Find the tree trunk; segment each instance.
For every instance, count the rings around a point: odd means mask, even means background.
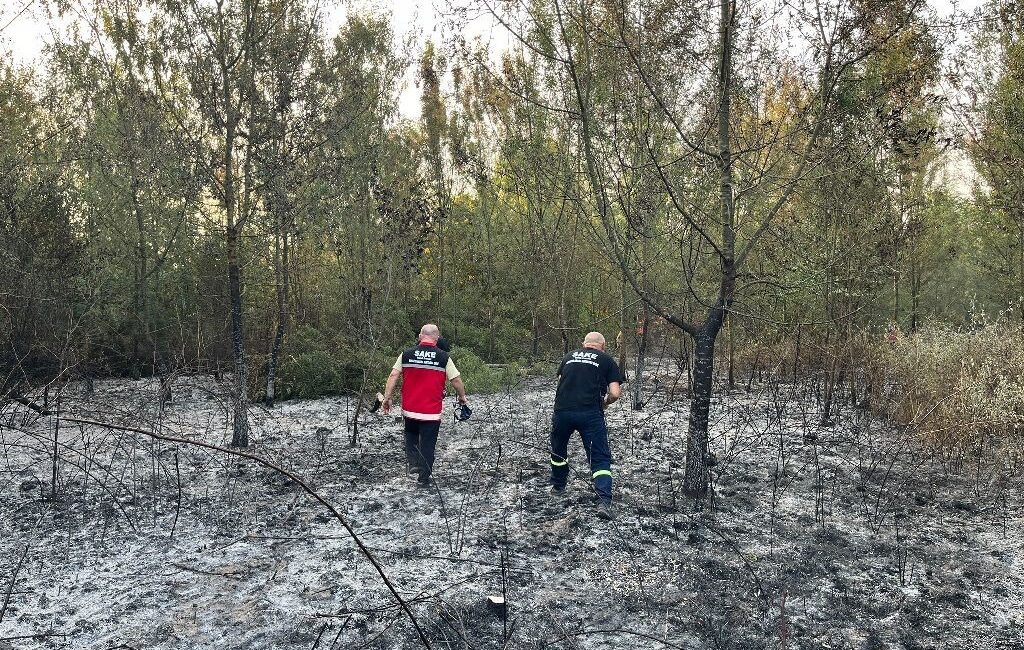
[[[531,352],[531,356],[530,358],[531,362],[536,361],[539,351],[539,336],[540,322],[535,312],[532,319],[532,331]]]
[[[236,227],[232,224],[227,230],[229,286],[233,352],[235,365],[235,385],[232,397],[234,410],[232,446],[247,447],[249,443],[249,428],[247,414],[247,364],[245,356],[241,286],[241,273],[238,257],[238,245],[239,235]]]
[[[829,352],[826,362],[825,371],[825,382],[822,403],[822,411],[820,423],[823,426],[832,426],[834,423],[831,415],[833,407],[835,388],[841,384],[841,379],[838,379],[838,369],[839,363],[838,352]],[[826,350],[828,345],[826,336]]]
[[[687,446],[685,475],[683,481],[683,490],[686,495],[695,498],[702,498],[706,496],[710,485],[710,474],[707,462],[709,453],[708,436],[710,401],[713,385],[715,340],[719,330],[709,321],[710,327],[701,328],[694,338],[694,364]]]
[[[289,263],[289,229],[286,223],[289,219],[290,205],[283,176],[287,165],[287,149],[286,140],[289,100],[291,96],[291,83],[287,74],[278,69],[276,99],[274,113],[273,139],[277,141],[274,146],[274,159],[270,171],[272,176],[265,180],[268,186],[267,201],[272,208],[274,231],[274,265],[277,308],[277,322],[266,369],[266,387],[264,402],[267,408],[273,407],[276,397],[276,373],[281,348],[288,321]]]
[[[626,373],[627,359],[627,354],[624,331],[620,330],[617,334],[615,340],[617,356],[617,363],[625,378]]]
[[[245,354],[241,284],[241,271],[239,261],[240,217],[236,218],[236,205],[233,149],[235,145],[235,130],[238,117],[226,83],[224,102],[228,115],[223,159],[224,167],[223,201],[227,220],[226,234],[232,345],[235,368],[235,384],[232,397],[234,409],[232,446],[245,447],[249,446],[249,428],[247,414],[247,365]],[[229,78],[226,69],[223,78]]]
[[[736,388],[735,375],[735,342],[733,316],[730,314],[727,321],[728,333],[728,370],[727,377],[729,390],[733,390]]]
[[[278,226],[281,230],[275,240],[275,273],[277,284],[277,325],[268,360],[265,401],[265,405],[269,408],[274,406],[276,395],[276,371],[288,317],[287,308],[289,283],[288,260],[288,233],[283,231],[283,226],[279,221]]]
[[[691,356],[690,345],[691,338],[688,336],[680,336],[683,362],[686,370],[686,389],[688,394],[692,395],[693,379],[693,364]]]
[[[560,297],[558,313],[559,317],[559,330],[562,347],[562,356],[568,354],[569,348],[568,328],[566,314],[565,284],[560,289]]]
[[[687,463],[683,483],[684,494],[699,499],[707,496],[710,484],[708,437],[708,419],[714,372],[714,345],[734,297],[736,277],[735,260],[735,196],[733,190],[733,155],[730,136],[731,102],[731,60],[735,13],[735,1],[720,3],[720,58],[718,68],[718,84],[719,102],[717,115],[719,182],[722,236],[720,253],[721,259],[721,277],[717,302],[709,311],[704,324],[693,332],[695,343],[695,358],[687,448]]]
[[[136,276],[135,317],[139,322],[141,331],[136,334],[141,336],[141,340],[137,340],[134,352],[138,356],[149,358],[155,350],[150,328],[148,285],[148,266],[145,221],[139,194],[139,184],[133,173],[130,183],[131,200],[136,223],[137,234],[136,249]],[[142,359],[137,359],[132,363],[137,363]]]
[[[915,258],[911,258],[910,274],[911,308],[909,331],[913,333],[917,329],[919,322],[920,293],[921,289],[921,274]]]
[[[796,384],[798,374],[800,351],[802,326],[798,322],[796,330],[795,344],[791,380],[793,384]]]
[[[637,334],[637,348],[635,368],[635,373],[633,378],[632,393],[632,406],[633,410],[639,410],[644,407],[643,396],[643,380],[646,361],[646,355],[649,339],[650,307],[645,303],[642,310],[642,315]]]

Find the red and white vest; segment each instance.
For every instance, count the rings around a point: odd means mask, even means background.
[[[403,381],[402,386],[402,415],[408,418],[425,421],[439,421],[441,417],[444,391],[447,376],[445,371],[450,355],[432,343],[422,342],[417,346],[402,353],[401,360]]]

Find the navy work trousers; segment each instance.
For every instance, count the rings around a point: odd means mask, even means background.
[[[405,448],[408,463],[419,475],[419,480],[425,482],[430,477],[435,458],[435,449],[440,427],[440,421],[424,421],[408,418],[404,418]]]
[[[568,475],[568,442],[574,432],[579,430],[590,466],[596,493],[601,500],[607,502],[611,501],[612,486],[611,459],[607,430],[603,412],[598,409],[583,411],[555,411],[552,418],[551,441],[551,482],[553,486],[560,489],[566,486]]]

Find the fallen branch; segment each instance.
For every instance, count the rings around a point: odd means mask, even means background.
[[[0,607],[0,623],[2,621],[6,611],[19,573],[29,548],[28,544],[26,544],[14,570],[3,601],[2,607]]]
[[[7,641],[29,639],[37,639],[53,637],[67,637],[69,633],[52,631],[50,632],[33,634],[4,637],[0,637],[0,641]]]
[[[401,596],[394,585],[385,573],[379,562],[358,536],[349,523],[333,505],[310,487],[305,481],[289,471],[260,456],[234,448],[224,447],[199,441],[148,431],[140,428],[78,418],[58,417],[66,422],[89,426],[93,426],[142,435],[156,440],[198,447],[253,461],[288,478],[300,487],[312,498],[326,508],[339,522],[345,529],[360,551],[372,565],[390,592],[412,623],[423,645],[429,650],[431,646],[425,634],[405,600]]]
[[[14,401],[23,405],[36,412],[41,415],[52,415],[51,411],[37,404],[28,398],[20,395],[12,395],[11,398]]]

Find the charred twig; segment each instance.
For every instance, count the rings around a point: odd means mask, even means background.
[[[2,622],[10,600],[16,580],[28,551],[29,546],[26,544],[15,568],[12,574],[11,579],[7,588],[2,606],[0,606],[0,622]]]
[[[316,650],[324,633],[330,624],[330,621],[322,625],[318,634],[310,650]]]
[[[572,638],[576,637],[596,635],[627,635],[655,642],[666,648],[677,650],[684,650],[684,646],[671,643],[654,635],[621,628],[609,629],[582,630],[572,633],[568,633],[562,627],[563,635],[559,640],[564,640],[572,643],[576,645]]]
[[[176,525],[180,514],[182,493],[179,460],[177,451],[175,451],[174,456],[175,470],[177,490],[177,494],[175,514],[170,534],[170,538],[173,539],[176,528]]]
[[[25,635],[19,635],[7,637],[0,637],[0,641],[8,641],[28,639],[38,639],[54,637],[63,637],[65,638],[69,635],[65,632],[47,632],[45,633],[41,633]]]
[[[11,395],[11,399],[16,402],[23,405],[41,415],[51,415],[51,411],[44,407],[37,404],[25,396],[19,395]]]

